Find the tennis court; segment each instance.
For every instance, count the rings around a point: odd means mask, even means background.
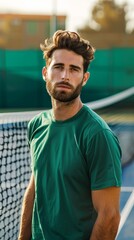
[[[128,109],[126,111],[123,109],[119,111],[119,109],[115,109],[110,114],[106,112],[101,110],[100,114],[109,124],[114,132],[115,132],[119,139],[122,149],[123,156],[122,157],[122,178],[121,199],[120,203],[121,215],[121,219],[117,237],[116,240],[134,240],[134,227],[133,223],[134,219],[134,148],[133,150],[134,144],[134,115],[132,111]]]
[[[117,238],[117,240],[134,240],[134,227],[133,223],[134,219],[134,161],[123,167],[123,173],[121,197],[121,221]]]

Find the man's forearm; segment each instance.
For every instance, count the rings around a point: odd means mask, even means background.
[[[28,211],[30,210],[26,209],[28,208],[23,206],[23,210],[22,212],[20,226],[20,230],[18,240],[30,240],[31,238],[31,223],[32,219],[31,221],[32,217],[31,212]]]
[[[30,240],[31,238],[31,232],[32,216],[34,200],[34,188],[33,186],[29,186],[26,191],[24,197],[22,207],[21,217],[20,224],[20,229],[19,233],[18,240]]]
[[[116,216],[118,217],[115,219],[108,220],[102,219],[97,219],[97,220],[94,226],[91,236],[89,240],[115,240],[116,235],[118,230],[119,221],[120,217]]]

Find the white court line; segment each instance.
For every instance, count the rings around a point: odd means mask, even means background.
[[[134,191],[134,187],[121,187],[121,192],[130,192]]]
[[[128,217],[131,211],[134,206],[134,190],[133,190],[123,209],[121,213],[121,219],[118,231],[116,238],[117,240],[117,237],[119,234],[122,228],[126,221],[126,220]]]

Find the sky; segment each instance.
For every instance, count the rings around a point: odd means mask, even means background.
[[[82,27],[88,23],[91,15],[91,11],[93,7],[98,1],[99,0],[66,0],[68,1],[62,0],[11,0],[0,0],[0,12],[12,13],[12,12],[32,14],[50,14],[54,13],[58,14],[62,14],[67,16],[66,28],[70,30],[77,30],[77,28],[81,28]],[[118,4],[122,4],[126,2],[127,2],[128,6],[127,11],[126,18],[130,19],[129,20],[127,28],[131,31],[132,28],[134,28],[134,0],[116,0],[114,1]]]

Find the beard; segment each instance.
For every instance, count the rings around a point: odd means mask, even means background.
[[[48,80],[46,83],[46,88],[49,95],[56,100],[60,101],[61,102],[70,102],[77,98],[80,95],[82,87],[83,81],[82,79],[81,83],[76,86],[76,88],[75,88],[70,84],[67,82],[62,82],[58,83],[53,86],[52,85],[51,81]],[[59,90],[55,88],[61,85],[61,84],[70,88],[69,92],[65,90]]]

